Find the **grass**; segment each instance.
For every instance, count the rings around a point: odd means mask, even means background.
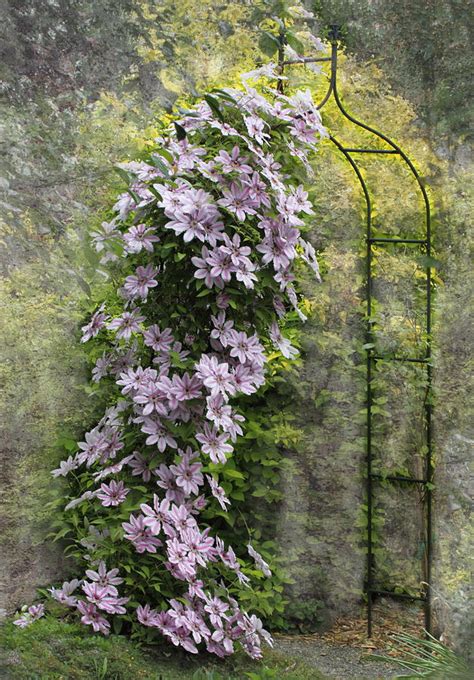
[[[324,680],[324,676],[313,668],[273,651],[266,652],[263,661],[256,662],[239,653],[224,661],[214,659],[207,655],[196,657],[182,654],[173,647],[164,646],[151,650],[144,650],[122,636],[111,635],[107,638],[92,634],[81,625],[62,622],[47,616],[22,631],[8,622],[0,627],[0,680]]]
[[[371,659],[394,663],[401,667],[405,672],[403,676],[399,676],[407,679],[426,678],[433,680],[468,680],[474,676],[470,672],[466,661],[431,635],[427,634],[427,638],[419,638],[415,636],[406,634],[393,635],[393,642],[392,647],[398,652],[402,651],[404,656],[398,657],[375,655],[371,655]]]

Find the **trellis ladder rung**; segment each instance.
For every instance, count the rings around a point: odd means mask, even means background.
[[[319,58],[306,58],[302,57],[297,59],[292,60],[288,60],[281,62],[281,65],[285,66],[286,65],[303,64],[310,63],[323,62],[327,62],[331,61],[331,57]]]
[[[427,239],[415,239],[395,238],[375,237],[371,237],[366,240],[370,243],[389,243],[412,244],[420,244],[427,245]]]
[[[384,481],[388,481],[403,482],[417,484],[421,484],[426,485],[428,482],[428,480],[424,479],[413,478],[404,476],[392,475],[385,476],[381,474],[371,473],[371,478],[374,479]]]
[[[426,602],[427,599],[426,596],[418,596],[412,595],[405,593],[398,593],[393,591],[387,590],[368,589],[367,592],[370,595],[374,595],[385,596],[394,598],[401,599]]]
[[[371,358],[377,361],[394,361],[403,362],[420,363],[425,364],[429,362],[429,358],[421,358],[399,357],[391,357],[374,355]]]

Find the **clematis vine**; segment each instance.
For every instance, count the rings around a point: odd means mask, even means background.
[[[76,611],[82,623],[107,636],[114,616],[135,630],[143,628],[194,654],[203,649],[224,658],[239,647],[259,659],[262,642],[272,642],[260,619],[244,610],[238,598],[247,589],[256,587],[251,577],[259,570],[262,579],[272,575],[271,568],[252,545],[232,547],[220,537],[213,518],[225,516],[232,502],[231,470],[238,476],[238,449],[246,428],[244,403],[263,388],[275,357],[293,360],[299,352],[281,331],[305,317],[298,291],[298,271],[307,266],[318,273],[314,247],[303,238],[313,214],[308,194],[300,179],[311,170],[311,158],[325,132],[309,92],[286,96],[267,86],[265,97],[248,84],[257,76],[273,77],[274,69],[270,66],[245,75],[243,88],[215,91],[165,129],[146,161],[120,164],[131,183],[114,205],[115,216],[93,236],[101,256],[122,254],[113,265],[113,276],[121,280],[113,304],[102,303],[83,329],[82,341],[94,347],[93,383],[106,383],[110,402],[103,418],[87,432],[75,451],[52,472],[54,477],[72,479],[64,516],[79,511],[81,536],[76,545],[86,563],[84,577],[51,589],[52,598]],[[16,623],[22,627],[42,615],[42,610],[30,608]]]

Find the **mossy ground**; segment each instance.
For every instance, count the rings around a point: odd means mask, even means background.
[[[225,661],[216,660],[206,656],[190,657],[169,646],[148,650],[143,650],[122,636],[112,635],[106,638],[91,633],[79,624],[70,624],[46,617],[22,631],[8,623],[0,627],[0,679],[13,680],[242,680],[250,678],[254,680],[324,680],[324,676],[318,673],[314,668],[272,651],[266,653],[263,661],[255,662],[240,653]]]

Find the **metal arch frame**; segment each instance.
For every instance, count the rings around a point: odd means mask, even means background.
[[[279,39],[278,62],[281,75],[285,66],[329,61],[331,65],[329,88],[317,108],[321,109],[333,95],[336,104],[343,116],[355,125],[373,134],[388,145],[390,149],[344,147],[333,135],[329,137],[354,170],[363,193],[366,205],[366,412],[366,482],[367,504],[367,570],[364,590],[367,596],[367,630],[369,638],[372,633],[373,604],[374,596],[387,596],[404,600],[424,602],[425,628],[428,634],[432,629],[432,595],[431,591],[433,542],[432,533],[432,494],[433,474],[432,417],[431,391],[432,387],[431,339],[432,313],[432,275],[429,258],[426,269],[426,349],[424,357],[382,357],[374,354],[372,311],[373,283],[372,267],[373,243],[417,244],[426,249],[426,254],[430,259],[432,250],[431,235],[431,212],[429,198],[422,180],[413,163],[399,146],[384,134],[358,120],[344,108],[337,87],[338,43],[340,35],[338,26],[330,26],[331,57],[319,58],[305,57],[289,60],[284,59],[285,34],[283,29]],[[425,470],[423,479],[399,476],[384,476],[373,473],[372,428],[372,382],[378,360],[389,360],[425,364],[427,380],[427,391],[424,403],[424,412],[426,443]],[[373,509],[374,483],[378,480],[419,485],[424,489],[424,508],[426,515],[426,548],[423,562],[424,580],[424,593],[419,596],[387,590],[381,590],[375,586],[375,568],[373,552]],[[423,199],[425,216],[425,238],[415,239],[372,237],[372,204],[368,187],[358,166],[352,155],[358,153],[394,154],[399,156],[405,163],[415,179]],[[278,90],[283,93],[283,79],[278,80]]]

